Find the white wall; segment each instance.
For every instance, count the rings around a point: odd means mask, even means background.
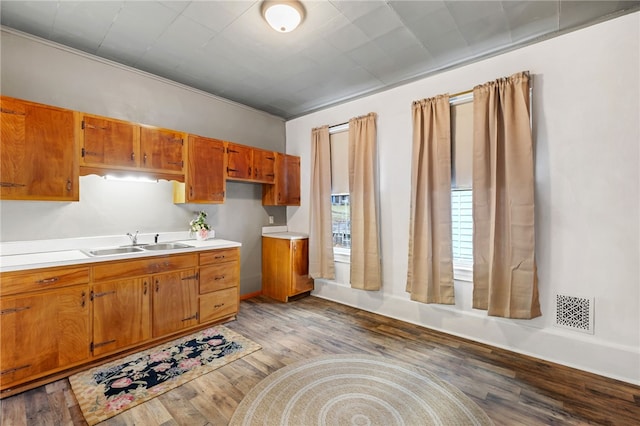
[[[288,225],[293,231],[308,232],[310,134],[312,127],[342,123],[353,117],[373,112],[378,114],[383,289],[377,293],[352,290],[348,287],[348,265],[339,264],[336,282],[316,281],[316,295],[425,326],[640,385],[640,196],[639,105],[640,83],[640,12],[629,15],[351,102],[292,120],[286,123],[287,152],[302,156],[302,207],[288,208]],[[404,290],[407,270],[410,186],[411,101],[446,93],[457,93],[482,83],[528,69],[533,76],[533,128],[536,147],[537,258],[543,317],[528,321],[494,318],[471,308],[472,283],[456,282],[456,304],[452,307],[423,304],[411,301]],[[592,335],[554,327],[556,293],[595,298],[595,331]]]
[[[95,114],[199,134],[272,150],[285,151],[285,124],[282,119],[145,73],[12,31],[4,29],[0,33],[0,92],[4,95]],[[0,242],[11,241],[124,234],[138,230],[142,232],[186,231],[194,211],[202,209],[209,213],[208,219],[218,237],[241,242],[241,295],[261,290],[261,227],[268,224],[268,215],[274,215],[276,224],[286,223],[285,207],[262,207],[261,202],[261,184],[231,182],[227,184],[226,202],[221,205],[174,205],[172,201],[172,184],[163,180],[157,184],[109,182],[95,176],[80,177],[80,201],[75,203],[47,202],[0,201]]]

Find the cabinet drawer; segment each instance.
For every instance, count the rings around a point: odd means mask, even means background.
[[[200,265],[204,265],[216,263],[238,261],[239,259],[239,248],[230,248],[228,249],[222,249],[211,251],[204,253],[200,253]]]
[[[104,263],[93,267],[93,277],[94,281],[99,281],[111,279],[118,279],[124,277],[132,277],[160,273],[175,270],[190,268],[197,266],[197,254],[186,254],[184,255],[173,255],[136,260]]]
[[[5,295],[63,287],[72,285],[89,283],[89,267],[76,267],[74,268],[63,268],[47,269],[6,273],[0,274],[0,291],[3,296]]]
[[[207,293],[231,287],[237,287],[239,283],[238,280],[238,262],[229,262],[221,264],[208,266],[200,268],[200,294]]]
[[[200,323],[203,323],[217,319],[237,314],[238,310],[239,297],[237,288],[235,287],[209,293],[199,296]]]

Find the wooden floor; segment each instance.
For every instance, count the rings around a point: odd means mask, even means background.
[[[265,376],[288,364],[323,354],[346,353],[361,353],[379,355],[422,367],[459,388],[483,408],[497,425],[640,425],[640,388],[632,385],[541,361],[451,336],[314,297],[308,297],[285,304],[258,297],[242,302],[238,320],[225,324],[230,328],[261,344],[263,349],[197,379],[106,421],[101,425],[225,425],[244,395]],[[1,425],[77,425],[86,424],[66,379],[1,400]]]

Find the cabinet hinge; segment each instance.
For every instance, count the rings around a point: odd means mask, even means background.
[[[84,130],[85,128],[85,122],[86,121],[82,120],[81,125],[81,129]]]
[[[94,299],[94,292],[95,291],[91,290],[90,295],[90,300],[93,301]]]
[[[92,341],[90,344],[90,352],[93,353],[94,349],[94,344]]]
[[[84,159],[85,155],[85,150],[84,146],[81,150],[81,155]],[[83,127],[84,129],[84,126]]]

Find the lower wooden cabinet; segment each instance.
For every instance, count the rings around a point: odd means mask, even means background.
[[[153,280],[154,291],[153,296],[153,337],[159,337],[198,325],[198,277],[195,268],[183,271],[154,275]]]
[[[235,314],[238,310],[238,301],[239,303],[238,289],[234,287],[204,294],[200,296],[200,304],[201,322],[207,322]]]
[[[89,345],[90,339],[90,321],[89,284],[84,284],[47,291],[10,296],[0,298],[0,381],[2,391],[13,386],[80,363],[90,359]]]
[[[210,324],[235,317],[239,308],[239,248],[226,248],[193,253],[99,263],[73,267],[45,268],[28,271],[0,273],[0,398],[64,377],[65,371],[139,350],[142,345],[149,346],[160,340],[180,336]]]
[[[151,318],[150,314],[151,296],[151,283],[149,278],[133,278],[94,284],[91,296],[93,304],[93,332],[91,348],[94,356],[116,351],[145,341],[151,338]]]
[[[287,302],[289,298],[313,290],[314,284],[308,273],[308,238],[285,238],[262,236],[262,294],[282,302]]]
[[[200,285],[199,289],[200,295],[199,301],[200,321],[205,322],[216,320],[238,312],[239,304],[239,278],[240,268],[238,247],[214,252],[200,254]]]

